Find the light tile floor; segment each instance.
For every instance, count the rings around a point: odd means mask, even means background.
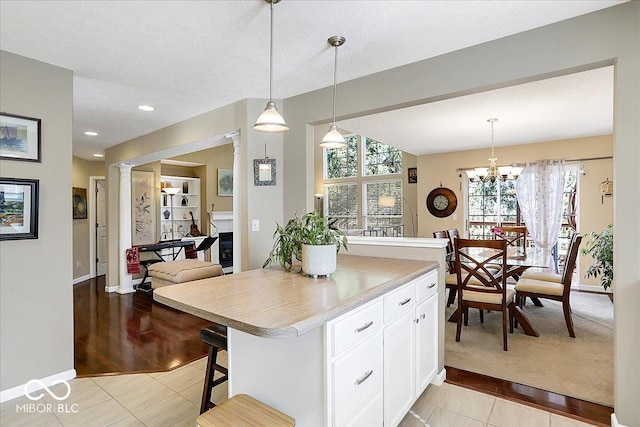
[[[161,427],[178,426],[194,426],[198,415],[206,362],[206,357],[173,371],[160,373],[119,375],[70,380],[71,394],[62,404],[47,394],[39,401],[35,402],[24,397],[3,403],[0,409],[0,425],[9,427],[34,426],[128,427],[141,426]],[[441,427],[582,427],[589,425],[574,420],[445,383],[441,387],[429,386],[401,423],[402,427],[426,426]],[[226,383],[214,390],[213,401],[220,403],[225,399],[227,392]],[[62,384],[51,389],[57,395],[64,395],[65,390]],[[219,357],[221,364],[226,365],[225,354],[221,353]]]

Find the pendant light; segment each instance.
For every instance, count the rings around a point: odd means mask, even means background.
[[[278,110],[275,103],[272,99],[273,50],[273,12],[274,4],[278,3],[281,0],[264,0],[270,4],[270,53],[269,76],[269,100],[264,111],[261,113],[253,127],[253,130],[264,132],[276,133],[277,132],[285,132],[289,130],[284,119]]]
[[[491,125],[491,157],[488,159],[490,163],[485,176],[479,176],[484,182],[488,181],[495,182],[500,175],[498,168],[496,164],[497,158],[494,153],[494,123],[499,120],[496,118],[491,118],[487,120]]]
[[[336,98],[337,76],[338,47],[344,44],[346,40],[343,36],[333,36],[328,39],[328,43],[335,48],[334,75],[333,110],[333,120],[329,131],[323,138],[319,146],[325,148],[343,148],[347,146],[344,138],[337,129],[335,116],[336,116]]]

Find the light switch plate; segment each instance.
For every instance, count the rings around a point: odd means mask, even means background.
[[[260,223],[259,219],[252,219],[252,231],[256,232],[259,231],[260,231]]]

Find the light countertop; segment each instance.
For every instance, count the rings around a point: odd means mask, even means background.
[[[329,278],[314,279],[300,273],[286,272],[276,267],[254,270],[158,288],[154,292],[154,300],[187,313],[257,336],[269,338],[279,338],[299,336],[420,276],[438,267],[437,262],[367,257],[363,256],[339,255],[337,271]]]

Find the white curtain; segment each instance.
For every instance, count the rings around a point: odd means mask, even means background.
[[[559,237],[562,220],[562,207],[564,183],[564,160],[558,161],[539,161],[526,166],[517,180],[515,185],[517,198],[521,213],[529,232],[530,237],[538,247],[548,249],[550,254],[547,265],[551,262],[551,249],[556,243]]]

